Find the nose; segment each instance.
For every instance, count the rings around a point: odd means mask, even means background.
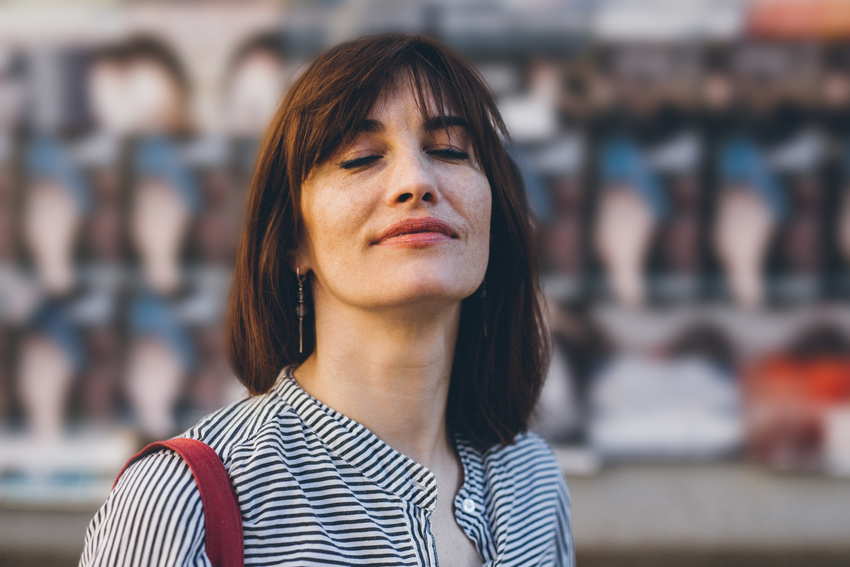
[[[424,202],[435,204],[438,200],[438,188],[436,176],[426,154],[418,147],[411,147],[395,153],[391,170],[391,176],[388,186],[389,190],[387,196],[389,205],[406,204],[412,206]]]

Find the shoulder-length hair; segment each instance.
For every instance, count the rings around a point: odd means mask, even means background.
[[[304,361],[315,347],[314,319],[308,315],[303,321],[303,354],[299,352],[296,273],[288,263],[288,253],[297,247],[303,226],[300,205],[302,184],[312,169],[349,141],[383,92],[410,76],[421,112],[427,112],[427,97],[433,97],[436,108],[461,116],[468,122],[476,158],[489,180],[492,196],[490,257],[483,286],[463,301],[447,409],[447,425],[480,447],[511,443],[518,433],[525,431],[541,388],[549,353],[540,303],[536,254],[529,209],[520,177],[503,147],[501,137],[509,137],[492,95],[479,74],[461,56],[435,40],[417,35],[386,34],[361,38],[338,45],[317,58],[292,86],[274,117],[259,151],[237,256],[226,324],[228,355],[236,375],[252,394],[265,393],[273,386],[283,366]]]

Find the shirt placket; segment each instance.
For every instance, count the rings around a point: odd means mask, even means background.
[[[456,436],[458,452],[464,471],[464,481],[454,500],[456,520],[465,533],[475,544],[484,565],[492,565],[495,552],[491,535],[489,529],[485,504],[483,496],[483,467],[481,455],[460,437]]]
[[[407,482],[413,489],[407,498],[409,512],[417,517],[416,525],[418,529],[412,534],[414,538],[420,538],[424,552],[421,556],[424,567],[438,567],[439,563],[437,553],[436,542],[431,525],[431,517],[436,507],[437,493],[436,480],[431,472],[423,468],[426,472],[424,483],[412,478]]]

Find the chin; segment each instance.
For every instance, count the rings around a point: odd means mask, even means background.
[[[397,277],[385,279],[382,285],[380,299],[381,303],[392,303],[397,305],[427,303],[443,303],[450,304],[458,302],[473,294],[479,286],[483,277],[465,270],[461,273],[449,271],[440,271],[434,270],[402,274]]]
[[[487,256],[465,254],[453,256],[406,258],[402,260],[395,258],[374,263],[357,265],[353,271],[353,264],[347,264],[344,269],[325,276],[324,280],[328,286],[322,291],[336,297],[343,303],[363,309],[383,310],[426,305],[435,308],[454,305],[476,292],[483,280],[487,265]]]

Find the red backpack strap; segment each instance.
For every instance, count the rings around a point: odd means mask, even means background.
[[[205,540],[206,553],[213,567],[242,567],[244,563],[244,544],[241,512],[238,503],[236,493],[228,474],[216,452],[203,442],[186,438],[178,438],[169,440],[151,443],[130,459],[119,474],[113,486],[117,485],[119,478],[130,465],[145,456],[162,449],[171,449],[185,460],[194,476],[203,505],[206,535]]]

